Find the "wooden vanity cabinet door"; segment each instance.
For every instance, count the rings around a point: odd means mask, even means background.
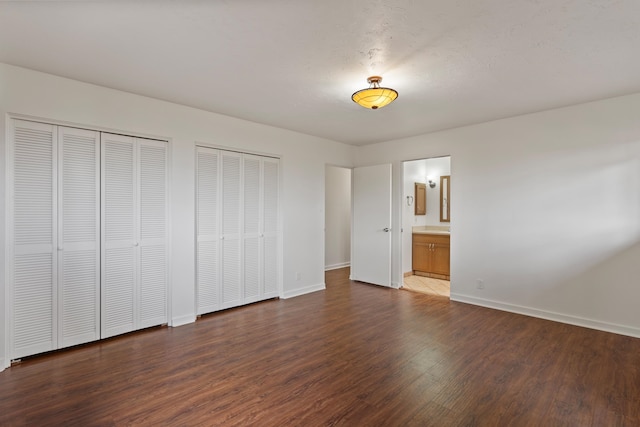
[[[430,252],[429,243],[426,242],[425,239],[419,239],[423,236],[418,236],[414,235],[413,241],[412,254],[412,269],[415,271],[428,271],[430,260]]]
[[[443,243],[435,243],[431,252],[431,263],[429,272],[449,276],[450,272],[450,245]]]

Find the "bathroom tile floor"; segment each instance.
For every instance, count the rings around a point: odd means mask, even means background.
[[[450,297],[450,282],[445,280],[412,275],[404,278],[403,289],[411,291],[434,295]]]

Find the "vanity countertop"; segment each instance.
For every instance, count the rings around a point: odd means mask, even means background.
[[[444,235],[450,235],[450,227],[446,226],[416,226],[412,228],[412,234],[423,234]]]

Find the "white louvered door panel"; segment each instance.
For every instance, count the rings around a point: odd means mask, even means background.
[[[221,251],[222,277],[222,308],[240,305],[242,296],[241,283],[241,223],[242,219],[241,212],[241,154],[221,150],[222,184],[221,199],[222,211],[221,237],[222,245]]]
[[[57,259],[55,226],[57,222],[56,213],[56,138],[55,126],[19,120],[12,120],[13,144],[9,147],[11,184],[8,196],[12,228],[9,232],[8,242],[13,244],[8,250],[12,259],[9,265],[9,283],[11,295],[11,359],[47,351],[57,348],[56,265]]]
[[[280,235],[279,224],[279,160],[271,158],[264,158],[263,163],[263,176],[262,180],[263,196],[263,249],[263,275],[262,279],[263,283],[262,293],[264,298],[270,298],[277,297],[279,293],[279,241]]]
[[[201,314],[279,296],[279,240],[278,217],[279,159],[201,147],[196,148],[196,174],[197,280],[197,313]]]
[[[167,199],[167,151],[165,142],[136,138],[138,153],[138,192],[139,232],[139,287],[136,329],[167,323]]]
[[[196,199],[197,254],[196,267],[197,315],[215,311],[220,308],[221,298],[219,258],[220,254],[219,212],[220,204],[219,151],[208,148],[198,147],[196,154],[196,186],[197,190]]]
[[[262,214],[261,209],[261,160],[259,156],[243,155],[243,162],[243,274],[243,304],[258,301],[261,296],[260,289],[262,285],[261,280],[261,235],[260,231]]]
[[[101,172],[102,226],[101,319],[101,337],[105,338],[135,330],[134,308],[136,301],[136,286],[137,268],[135,248],[137,244],[136,183],[135,165],[137,161],[134,138],[118,135],[103,133],[101,137]]]
[[[100,267],[99,240],[100,236],[99,217],[99,132],[63,127],[58,127],[58,323],[59,347],[66,347],[99,339]]]

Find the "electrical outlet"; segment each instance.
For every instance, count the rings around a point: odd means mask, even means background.
[[[296,281],[300,281],[301,279],[301,274],[300,272],[296,272],[295,276],[296,280]]]
[[[476,285],[477,289],[481,289],[480,290],[484,289],[484,281],[481,279],[477,279],[477,283]]]

